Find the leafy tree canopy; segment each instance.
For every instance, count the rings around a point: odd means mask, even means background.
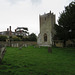
[[[33,33],[29,35],[29,41],[36,41],[37,39],[36,34]]]

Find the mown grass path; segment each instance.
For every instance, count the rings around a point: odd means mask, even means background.
[[[75,49],[73,48],[52,48],[52,53],[48,53],[48,49],[47,47],[43,47],[39,48],[38,47],[34,48],[35,47],[31,46],[26,48],[24,47],[20,50],[17,48],[8,47],[6,48],[7,50],[1,65],[0,66],[0,75],[75,75]]]

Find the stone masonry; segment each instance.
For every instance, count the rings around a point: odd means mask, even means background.
[[[40,32],[38,36],[37,43],[39,46],[46,46],[51,47],[52,45],[52,39],[55,33],[54,27],[55,21],[55,16],[52,12],[51,14],[51,10],[49,13],[42,15],[39,16],[40,24]]]

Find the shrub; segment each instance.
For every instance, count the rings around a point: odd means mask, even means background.
[[[0,41],[6,41],[7,37],[8,36],[1,35],[0,37]]]
[[[21,41],[21,38],[20,38],[16,36],[12,37],[12,40],[15,41]]]

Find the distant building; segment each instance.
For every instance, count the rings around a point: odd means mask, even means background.
[[[39,46],[52,46],[53,39],[52,39],[55,33],[54,27],[55,21],[55,16],[52,12],[51,14],[51,10],[50,13],[49,13],[42,15],[39,16],[40,22],[40,34],[38,36],[37,42]]]
[[[11,36],[12,35],[16,35],[14,34],[16,33],[11,31],[11,25],[8,29],[7,27],[7,31],[4,31],[0,32],[0,35]]]
[[[20,35],[25,36],[29,35],[28,28],[24,27],[17,27],[15,30],[15,32],[12,32],[11,27],[11,25],[8,29],[7,27],[7,31],[4,31],[0,32],[0,35],[11,36],[15,36]]]
[[[2,31],[1,33],[0,31],[0,35],[10,36],[9,35],[9,31]]]
[[[25,36],[29,35],[28,28],[24,27],[17,27],[15,30],[15,35],[18,35]]]

